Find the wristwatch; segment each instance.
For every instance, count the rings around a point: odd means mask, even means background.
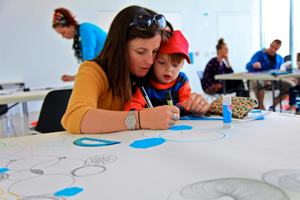
[[[129,111],[129,113],[125,121],[126,126],[127,124],[128,129],[132,131],[135,130],[136,121],[134,113],[136,112],[134,111]]]

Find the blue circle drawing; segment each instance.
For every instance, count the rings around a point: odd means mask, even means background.
[[[167,133],[174,132],[171,130],[172,131],[167,131],[160,134],[159,137],[165,139],[166,141],[177,142],[208,142],[220,140],[224,138],[225,138],[226,135],[222,132],[213,130],[205,129],[191,129],[194,130],[204,130],[209,131],[216,132],[221,134],[220,138],[218,138],[210,140],[203,140],[191,141],[187,141],[173,140],[167,139],[162,137],[162,135]]]

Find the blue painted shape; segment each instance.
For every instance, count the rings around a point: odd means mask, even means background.
[[[262,113],[261,110],[251,110],[250,113]]]
[[[83,137],[84,138],[80,138],[74,141],[73,143],[78,146],[89,147],[94,147],[105,146],[117,144],[122,143],[120,142],[113,141],[100,139],[95,138]],[[96,141],[100,143],[97,144],[90,144],[82,142],[85,140],[88,141]]]
[[[9,171],[9,169],[7,168],[0,168],[0,173],[3,173]]]
[[[192,52],[189,52],[189,56],[191,63],[189,64],[193,64],[194,63],[193,54]]]
[[[194,128],[192,126],[182,125],[177,125],[179,126],[174,126],[169,129],[170,130],[176,130],[174,131],[181,130],[190,130]]]
[[[150,138],[148,139],[138,140],[133,142],[133,143],[128,146],[130,146],[134,148],[139,148],[144,149],[160,145],[166,142],[166,140],[162,138]]]
[[[260,110],[251,110],[250,113],[262,113],[262,111]],[[254,120],[264,120],[264,116],[261,117]]]
[[[54,192],[54,196],[65,196],[67,197],[74,196],[83,191],[83,188],[75,187],[70,187],[72,188],[67,188],[59,191],[55,193]]]
[[[254,119],[257,120],[264,120],[264,117],[259,117],[261,118]]]

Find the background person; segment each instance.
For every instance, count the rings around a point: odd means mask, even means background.
[[[103,48],[107,35],[107,33],[97,26],[90,23],[85,23],[79,24],[72,15],[70,11],[64,8],[59,8],[55,10],[53,18],[52,26],[57,33],[62,35],[63,38],[69,39],[73,39],[73,48],[75,52],[75,55],[79,63],[87,60],[91,60],[98,56],[100,52]],[[62,79],[64,82],[69,81],[74,81],[76,76],[68,75],[62,75]]]
[[[137,6],[131,6],[124,9],[117,14],[112,23],[102,51],[93,61],[87,61],[82,63],[76,76],[74,87],[66,112],[62,120],[63,127],[71,133],[105,133],[118,131],[139,129],[139,124],[142,124],[143,128],[150,129],[166,129],[172,127],[179,118],[179,109],[174,106],[160,106],[153,108],[140,111],[140,113],[134,111],[130,112],[123,111],[125,102],[131,100],[132,96],[132,91],[143,83],[144,77],[148,72],[152,65],[162,40],[164,40],[173,33],[173,29],[170,23],[166,21],[163,15],[158,14],[151,10]],[[193,93],[186,102],[186,110],[194,110],[200,102],[206,101],[201,95]],[[204,114],[208,109],[202,109],[194,114]],[[170,32],[165,30],[167,27],[171,29]]]
[[[228,49],[227,44],[224,43],[224,39],[222,37],[218,42],[217,46],[216,47],[217,51],[217,55],[216,57],[211,59],[206,66],[203,76],[202,82],[204,90],[207,93],[223,93],[223,81],[221,80],[215,80],[214,76],[218,74],[222,74],[233,73],[233,70],[230,64],[228,57]],[[226,83],[226,90],[228,93],[232,92],[236,92],[237,96],[248,97],[249,97],[249,92],[245,90],[243,81],[241,80],[226,80],[225,85]]]
[[[252,57],[249,63],[247,63],[246,68],[249,72],[264,71],[273,69],[274,70],[278,70],[282,64],[283,63],[283,59],[280,55],[276,53],[279,49],[281,46],[281,41],[277,39],[271,43],[269,48],[267,49],[263,49],[255,53]],[[295,84],[292,80],[284,79],[281,80],[282,84],[282,91],[280,92],[288,91],[290,87],[294,86]],[[260,109],[265,109],[264,102],[264,90],[259,90],[259,101]],[[250,80],[250,89],[254,90],[255,92],[256,98],[257,96],[257,81],[255,80]],[[261,80],[260,82],[259,80],[259,88],[264,86],[268,86],[267,89],[270,89],[271,83],[271,81],[265,81]],[[275,102],[275,106],[279,104],[281,99],[277,98]],[[286,94],[282,96],[282,100],[283,100],[289,95],[287,94]],[[279,86],[279,82],[275,82],[276,86],[280,87]],[[269,108],[273,110],[273,107],[272,106]]]

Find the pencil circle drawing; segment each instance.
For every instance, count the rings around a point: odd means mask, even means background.
[[[10,160],[9,159],[0,157],[0,168],[6,168],[6,167],[10,162]]]
[[[19,199],[22,200],[39,200],[43,199],[48,200],[66,200],[66,198],[60,196],[46,195],[39,195],[35,196],[31,196]]]
[[[173,133],[178,131],[167,131],[160,134],[159,136],[167,141],[176,142],[210,142],[220,140],[224,138],[225,138],[225,134],[222,132],[213,130],[205,129],[193,129],[191,130],[187,130],[183,131],[183,134],[182,134],[185,137],[177,137],[182,135]]]
[[[262,175],[262,180],[265,182],[278,187],[291,191],[298,193],[300,193],[300,169],[281,169],[279,170],[275,170],[267,172]]]
[[[71,171],[75,168],[78,168],[84,165],[84,160],[71,158],[59,157],[58,158],[49,160],[42,162],[36,164],[31,167],[30,170],[33,173],[38,173],[42,172],[44,174],[50,174],[67,173]]]
[[[144,137],[150,138],[155,137],[159,137],[160,134],[166,131],[145,131],[147,132],[143,132],[141,135]],[[177,135],[182,135],[183,133],[183,131],[175,131],[177,132],[172,131],[175,137]]]
[[[225,178],[221,179],[217,179],[198,182],[187,185],[173,192],[167,199],[170,200],[190,200],[194,199],[209,200],[218,199],[224,197],[231,197],[236,200],[250,200],[254,199],[272,200],[289,200],[288,196],[279,188],[266,183],[262,182],[258,180],[251,179],[233,178]]]
[[[35,173],[30,172],[32,171],[27,170],[25,171],[15,171],[10,173],[8,179],[8,180],[13,181],[19,181],[29,179],[40,176],[41,175],[43,174]]]
[[[16,193],[21,196],[28,196],[45,195],[49,195],[54,193],[62,189],[62,188],[66,188],[70,187],[75,183],[75,179],[74,177],[70,175],[60,174],[55,175],[51,174],[52,175],[44,175],[24,180],[19,181],[13,184],[8,188],[8,192],[15,193]]]
[[[76,177],[82,177],[96,175],[100,174],[106,171],[106,168],[103,166],[95,165],[92,165],[88,166],[84,166],[76,169],[72,171],[71,172],[72,175]]]
[[[1,168],[7,170],[7,173],[0,173],[0,182],[8,181],[12,182],[7,191],[11,193],[16,193],[22,197],[21,199],[46,199],[63,200],[63,197],[54,197],[53,193],[68,189],[75,184],[76,177],[82,177],[98,175],[106,171],[106,167],[102,165],[107,165],[117,160],[117,156],[105,155],[98,155],[89,157],[85,160],[74,158],[62,157],[46,155],[38,155],[40,156],[35,156],[11,160],[4,158],[0,158],[3,166],[8,168]]]
[[[5,181],[7,178],[8,180],[9,175],[6,173],[0,173],[0,182]]]
[[[55,156],[45,155],[39,155],[35,156],[28,157],[12,160],[10,162],[6,167],[11,170],[14,171],[21,171],[30,170],[32,167],[33,166],[39,163],[42,163],[46,161],[52,160],[56,160],[56,162],[59,162],[59,157]]]

